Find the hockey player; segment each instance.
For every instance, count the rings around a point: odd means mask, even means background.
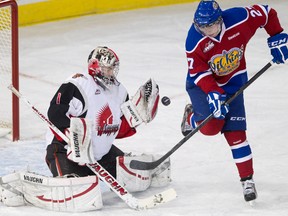
[[[125,138],[134,135],[138,126],[142,123],[148,123],[153,120],[157,112],[159,97],[159,88],[155,81],[151,79],[141,86],[133,97],[129,98],[127,91],[123,85],[116,79],[119,69],[119,58],[111,48],[99,46],[90,53],[88,60],[88,73],[75,74],[68,78],[59,88],[52,99],[48,111],[49,120],[59,129],[70,138],[70,143],[66,143],[57,132],[49,130],[47,134],[47,144],[46,162],[54,178],[39,175],[27,172],[16,173],[0,178],[0,200],[5,204],[11,206],[18,206],[27,203],[46,209],[62,211],[88,211],[102,208],[102,201],[99,180],[93,171],[84,164],[91,164],[96,161],[130,192],[143,191],[152,186],[158,187],[167,185],[170,181],[170,161],[169,159],[154,171],[142,171],[129,168],[129,164],[132,159],[152,161],[157,159],[158,155],[144,155],[134,156],[126,154],[114,145],[115,139]],[[70,146],[77,146],[76,150]]]
[[[49,120],[63,132],[69,132],[70,123],[71,117],[78,117],[91,119],[94,123],[91,140],[92,140],[92,150],[94,159],[100,163],[112,176],[119,179],[121,175],[117,175],[117,168],[123,168],[122,164],[118,166],[116,159],[125,156],[125,160],[117,160],[128,163],[129,159],[124,153],[113,144],[115,140],[131,136],[136,133],[136,127],[143,122],[148,123],[152,121],[157,113],[159,97],[159,90],[158,86],[153,79],[149,79],[137,92],[130,101],[126,88],[116,79],[119,69],[119,59],[115,52],[107,47],[98,47],[90,53],[88,60],[88,75],[84,74],[76,74],[72,76],[62,84],[54,96],[50,104],[48,111]],[[48,144],[47,149],[46,162],[54,177],[70,174],[81,176],[93,175],[93,172],[85,166],[82,166],[67,158],[66,143],[56,134],[49,133],[47,137]]]
[[[248,7],[237,7],[228,9],[222,11],[218,3],[212,0],[201,0],[197,8],[194,17],[194,22],[190,28],[186,40],[186,53],[188,64],[188,72],[186,82],[186,90],[190,98],[192,104],[187,104],[185,108],[181,128],[184,137],[200,123],[212,113],[214,118],[199,130],[205,135],[215,135],[221,132],[229,145],[240,176],[245,200],[250,201],[257,199],[257,194],[253,177],[253,169],[251,149],[246,137],[246,118],[243,94],[239,95],[228,107],[224,102],[248,81],[245,57],[245,52],[248,41],[252,38],[258,28],[264,28],[269,35],[268,44],[275,63],[279,64],[283,64],[288,57],[287,44],[287,36],[280,24],[275,10],[267,5],[255,5]]]

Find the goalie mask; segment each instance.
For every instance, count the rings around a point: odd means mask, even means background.
[[[118,73],[119,69],[119,59],[115,52],[107,47],[98,46],[98,47],[91,52],[88,58],[88,71],[91,76],[102,86],[106,88],[110,85],[118,84],[116,77]]]

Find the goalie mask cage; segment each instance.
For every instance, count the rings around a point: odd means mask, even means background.
[[[6,136],[8,135],[14,141],[19,140],[20,135],[19,128],[19,99],[7,88],[11,83],[19,91],[19,78],[18,47],[18,8],[17,4],[15,0],[0,0],[0,137]]]

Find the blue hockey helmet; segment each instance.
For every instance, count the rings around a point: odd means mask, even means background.
[[[211,25],[217,21],[217,20],[222,19],[221,14],[222,16],[222,11],[219,5],[216,1],[212,0],[201,0],[196,10],[194,17],[194,22],[198,27],[207,26]]]

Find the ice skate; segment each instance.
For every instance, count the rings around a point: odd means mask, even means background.
[[[241,183],[243,188],[243,192],[244,198],[247,203],[248,201],[250,205],[254,205],[254,201],[255,201],[257,197],[257,193],[254,180],[251,178],[253,177],[249,178],[251,179],[241,180]]]
[[[193,109],[192,104],[188,104],[185,106],[184,113],[181,125],[181,131],[184,136],[188,135],[194,128],[191,125],[191,121],[190,123],[191,116],[193,113]]]

